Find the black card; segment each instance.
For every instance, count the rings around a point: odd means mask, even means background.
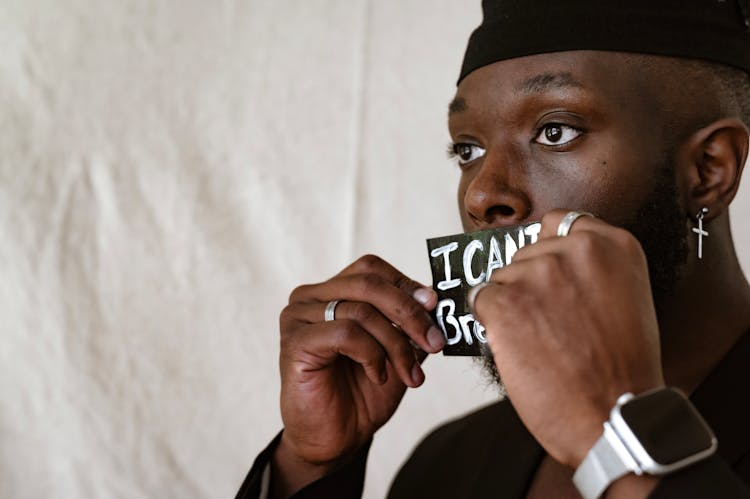
[[[480,356],[486,344],[483,327],[474,318],[466,302],[466,296],[470,288],[487,281],[494,270],[510,264],[516,251],[522,247],[537,241],[541,227],[540,223],[507,227],[428,239],[427,243],[433,280],[433,289],[438,293],[438,304],[434,313],[434,318],[446,337],[447,344],[442,353],[448,356]]]

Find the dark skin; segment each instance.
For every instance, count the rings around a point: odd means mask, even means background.
[[[692,392],[750,325],[750,288],[739,268],[730,238],[727,209],[735,194],[747,152],[748,130],[709,92],[700,102],[685,103],[696,92],[673,92],[675,71],[658,61],[645,71],[632,56],[583,51],[534,56],[499,62],[476,70],[461,82],[451,109],[449,127],[461,159],[459,206],[465,231],[543,220],[540,241],[517,252],[513,265],[496,271],[476,299],[475,313],[483,324],[499,370],[519,416],[548,454],[534,478],[528,497],[577,497],[569,477],[596,440],[616,398],[624,392],[638,393],[666,383]],[[344,463],[392,416],[407,387],[418,387],[425,379],[418,363],[425,358],[411,347],[409,339],[431,354],[441,349],[427,312],[437,304],[435,294],[374,256],[360,259],[329,281],[296,289],[281,317],[281,406],[285,430],[272,461],[272,496],[285,497]],[[674,162],[679,207],[685,213],[685,232],[691,231],[690,219],[707,205],[709,234],[700,263],[692,250],[677,290],[656,316],[651,296],[645,256],[635,237],[621,228],[647,199],[657,180],[656,172],[668,159]],[[656,484],[656,479],[631,475],[612,484],[607,497],[645,497]],[[557,225],[569,209],[591,211],[599,218],[580,218],[567,238],[556,238]],[[326,302],[341,298],[334,322],[321,322]],[[691,84],[682,77],[680,89]]]

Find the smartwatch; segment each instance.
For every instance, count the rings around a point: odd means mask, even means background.
[[[629,473],[659,475],[669,474],[710,456],[716,451],[717,441],[712,431],[685,395],[677,389],[661,387],[638,395],[627,393],[620,396],[610,414],[610,419],[603,424],[605,431],[588,453],[574,474],[573,481],[584,499],[598,499],[612,482]]]

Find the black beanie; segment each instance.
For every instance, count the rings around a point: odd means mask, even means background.
[[[464,58],[459,81],[474,70],[497,61],[535,54],[574,50],[602,50],[650,54],[707,60],[736,67],[750,73],[750,0],[483,0],[483,22],[471,35]]]

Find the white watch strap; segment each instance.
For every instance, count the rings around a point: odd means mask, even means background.
[[[574,483],[584,499],[598,499],[606,490],[611,483],[630,472],[640,473],[640,468],[609,423],[604,422],[604,431],[602,435],[588,453],[574,474],[573,479]]]

